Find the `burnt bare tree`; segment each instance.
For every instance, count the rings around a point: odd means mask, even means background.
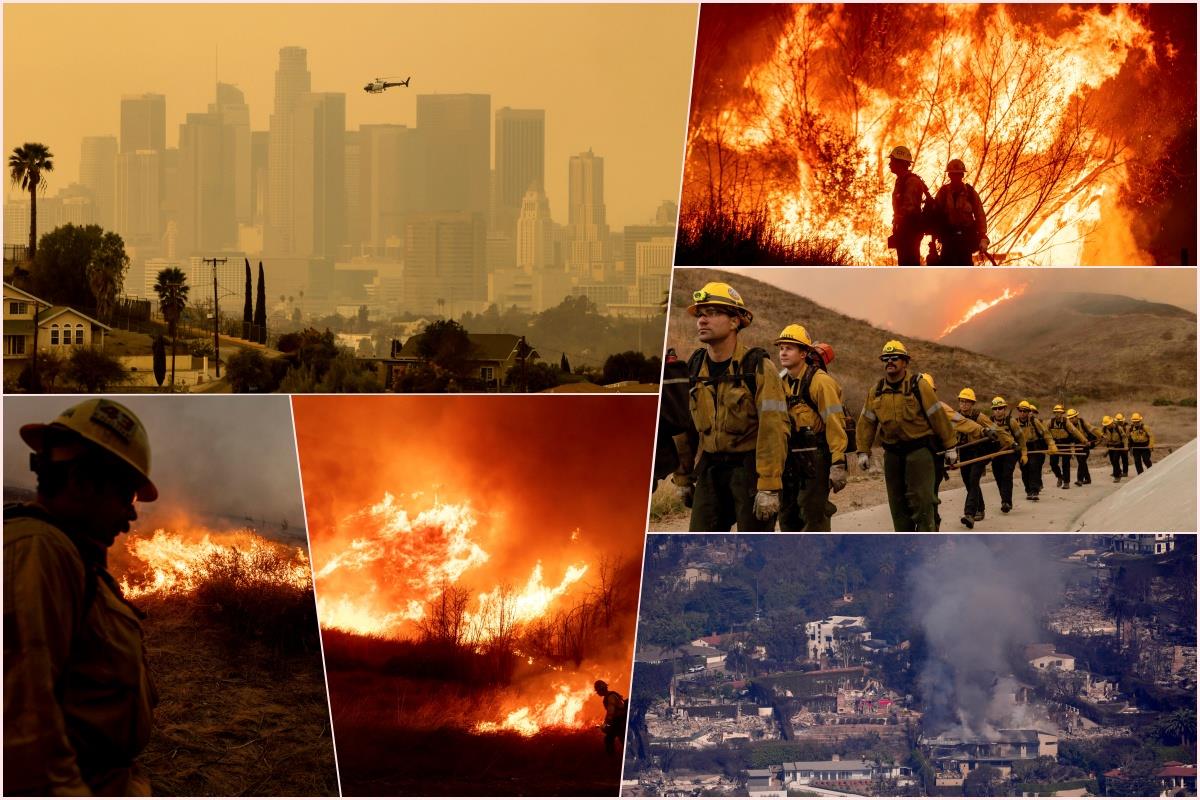
[[[438,595],[425,604],[425,614],[417,624],[422,640],[457,647],[463,645],[468,635],[466,613],[471,594],[464,588],[455,586],[445,579],[440,584]]]

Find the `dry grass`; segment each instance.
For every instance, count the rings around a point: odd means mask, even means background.
[[[258,640],[249,629],[239,631],[216,619],[192,595],[153,596],[139,603],[148,614],[144,624],[148,658],[160,697],[152,739],[139,761],[149,774],[156,795],[220,795],[333,796],[338,792],[323,673],[319,651],[279,647],[278,642]]]

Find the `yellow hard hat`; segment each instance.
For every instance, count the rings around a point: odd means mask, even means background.
[[[693,304],[687,308],[687,313],[693,316],[697,316],[699,307],[710,305],[725,306],[732,308],[746,319],[745,326],[751,324],[753,316],[740,295],[733,287],[726,283],[720,282],[709,282],[700,290],[693,292]]]
[[[1133,412],[1130,418],[1131,422],[1141,422],[1143,419],[1142,415],[1138,412]]]
[[[933,377],[931,373],[922,373],[921,377],[926,380],[929,384],[931,388],[936,389],[936,385]]]
[[[35,423],[22,426],[19,431],[22,439],[38,454],[46,449],[46,434],[51,431],[69,431],[120,459],[130,466],[145,482],[137,489],[137,498],[144,502],[154,501],[159,493],[150,478],[150,448],[147,432],[137,416],[122,404],[103,398],[92,398],[65,409],[49,424]]]
[[[1019,402],[1017,406],[1018,410],[1031,410],[1032,406],[1028,400],[1023,399]]]
[[[1115,421],[1119,422],[1124,421],[1124,417],[1122,413],[1117,413],[1115,416]]]
[[[773,344],[789,343],[802,345],[808,347],[812,346],[812,341],[805,327],[799,324],[790,324],[784,328]]]
[[[958,395],[958,399],[963,400],[968,400],[974,402],[977,400],[974,390],[968,387],[961,390],[961,391]]]
[[[1079,415],[1078,411],[1072,408],[1067,410],[1067,419],[1076,419]]]
[[[993,409],[998,408],[1007,407],[1007,403],[1005,399],[1001,396],[996,396],[991,400],[991,405]]]
[[[947,173],[966,173],[965,163],[961,160],[956,158],[949,161],[946,170]]]
[[[903,343],[897,340],[889,340],[883,347],[881,354],[881,359],[883,356],[896,355],[900,355],[907,359],[909,355]]]
[[[893,148],[889,154],[889,158],[892,158],[910,163],[914,160],[910,151],[906,146],[898,146]]]
[[[1114,424],[1114,419],[1110,416],[1105,415],[1102,419],[1102,425],[1107,426]]]
[[[1035,404],[1031,403],[1028,403],[1028,408],[1031,412],[1036,413],[1038,412],[1038,409]]]
[[[1052,410],[1056,413],[1062,412],[1066,411],[1065,407],[1061,403],[1055,405]]]

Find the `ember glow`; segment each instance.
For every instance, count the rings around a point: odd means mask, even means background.
[[[1007,288],[1003,290],[1002,294],[989,301],[979,299],[967,310],[959,320],[947,326],[939,335],[938,340],[944,338],[956,329],[982,313],[1005,301],[1010,300],[1024,293],[1027,285],[1021,285],[1014,290]]]
[[[1195,122],[1194,81],[1178,102],[1156,113],[1142,98],[1171,62],[1186,58],[1194,75],[1194,51],[1183,55],[1132,6],[917,4],[813,5],[782,6],[775,27],[763,23],[758,52],[738,64],[740,48],[706,54],[724,42],[717,33],[699,43],[684,193],[684,209],[709,209],[733,216],[763,209],[776,230],[793,239],[816,236],[839,241],[856,264],[895,264],[886,244],[892,215],[887,155],[894,146],[907,145],[915,157],[914,169],[936,194],[949,159],[962,158],[987,212],[992,254],[1005,265],[1149,264],[1134,238],[1140,214],[1127,206],[1130,193],[1147,180],[1130,165],[1145,169],[1161,155],[1141,150]]]
[[[307,555],[302,548],[290,548],[280,543],[269,540],[249,530],[226,533],[218,533],[196,528],[187,528],[179,530],[156,529],[149,537],[131,533],[125,542],[129,562],[118,582],[126,598],[134,599],[150,595],[185,594],[193,591],[210,575],[215,563],[223,559],[234,559],[241,565],[280,584],[301,588],[311,586],[311,573]]]
[[[478,723],[474,730],[481,733],[512,731],[530,738],[548,728],[581,728],[589,724],[584,713],[587,702],[596,698],[594,690],[587,685],[573,690],[569,684],[559,684],[552,700],[542,704],[525,705],[510,712],[500,721]]]

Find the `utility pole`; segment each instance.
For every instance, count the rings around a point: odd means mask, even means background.
[[[219,352],[219,315],[217,269],[218,264],[223,265],[229,260],[223,257],[219,258],[214,257],[210,259],[203,259],[204,264],[212,264],[214,312],[213,310],[214,326],[214,365],[216,378],[220,379]]]

